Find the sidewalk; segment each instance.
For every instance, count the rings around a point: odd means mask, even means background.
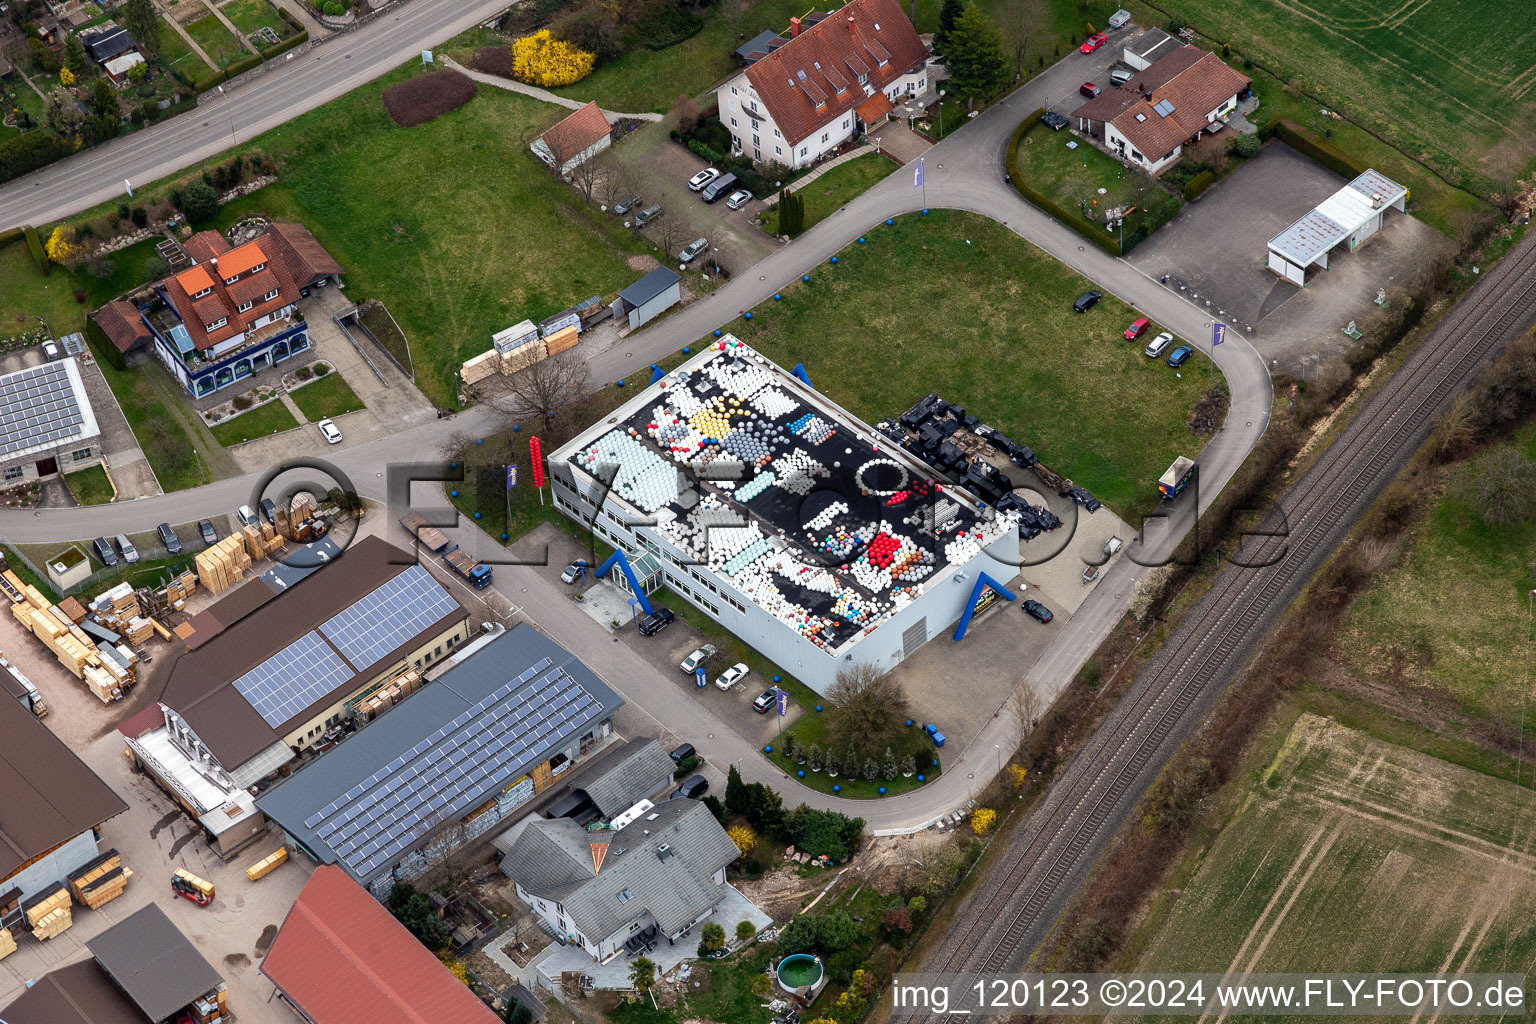
[[[836,167],[866,154],[875,152],[873,147],[866,143],[818,167],[809,174],[790,183],[784,187],[784,191],[795,192]],[[777,203],[779,192],[763,199],[766,205],[771,207]]]
[[[449,57],[444,57],[442,62],[446,67],[459,71],[478,82],[516,92],[538,100],[576,110],[586,105],[581,101],[564,98],[538,87],[466,68]],[[630,113],[610,111],[603,108],[602,113],[611,123],[621,119],[626,119],[658,122],[663,119],[663,115],[652,113]]]

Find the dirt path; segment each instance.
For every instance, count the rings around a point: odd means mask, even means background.
[[[558,96],[542,88],[466,68],[445,55],[442,62],[449,68],[459,71],[478,82],[525,95],[538,100],[576,110],[586,106],[583,102]],[[658,122],[663,119],[663,115],[652,113],[630,113],[610,111],[605,109],[602,114],[611,122],[624,119]]]

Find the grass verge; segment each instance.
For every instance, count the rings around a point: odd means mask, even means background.
[[[839,165],[796,191],[805,201],[805,228],[809,228],[861,194],[896,170],[896,166],[888,157],[871,153]],[[764,213],[764,229],[771,235],[777,235],[778,210],[776,205]]]
[[[243,442],[297,427],[298,423],[292,414],[280,400],[273,400],[251,410],[219,423],[211,427],[212,435],[219,443],[227,448]]]
[[[110,503],[116,494],[104,467],[98,464],[82,470],[64,475],[65,482],[77,502],[81,505],[94,505]]]
[[[309,421],[314,422],[325,418],[338,416],[364,408],[364,404],[356,395],[339,373],[331,372],[323,377],[290,392],[290,396]]]

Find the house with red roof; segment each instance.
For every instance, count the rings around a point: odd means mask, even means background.
[[[218,232],[205,230],[189,238],[183,247],[192,265],[132,295],[109,303],[93,314],[94,326],[125,356],[148,352],[158,358],[194,397],[204,397],[310,348],[307,324],[297,302],[312,289],[339,282],[340,267],[305,227],[295,224],[273,224],[260,236],[235,247]]]
[[[552,168],[557,168],[558,175],[563,178],[580,165],[608,148],[611,143],[612,127],[596,102],[592,101],[567,116],[535,139],[530,145],[532,152]]]
[[[1252,80],[1223,63],[1217,55],[1187,44],[1161,56],[1118,89],[1107,90],[1076,109],[1072,114],[1080,131],[1100,141],[1123,162],[1156,175],[1179,159],[1184,144],[1224,129],[1226,119],[1236,108],[1240,97],[1248,92]]]
[[[499,1018],[378,902],[338,866],[321,865],[314,872],[290,910],[259,969],[276,987],[278,996],[312,1024],[497,1024]]]
[[[717,92],[720,116],[732,136],[732,153],[748,155],[754,162],[782,164],[791,168],[806,167],[844,142],[885,121],[900,98],[924,93],[928,89],[927,50],[898,0],[854,0],[835,11],[791,19],[786,43],[749,54],[747,68],[727,81]]]

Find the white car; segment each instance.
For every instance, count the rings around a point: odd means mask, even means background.
[[[717,169],[711,167],[699,172],[690,179],[688,186],[692,191],[698,192],[720,176],[721,172]]]
[[[679,255],[679,261],[685,264],[690,262],[708,250],[709,246],[707,238],[700,237],[682,249]]]
[[[319,421],[316,425],[322,435],[329,444],[335,444],[340,443],[343,439],[343,435],[331,419],[327,418]]]
[[[737,663],[729,668],[715,680],[715,685],[722,690],[728,690],[748,674],[749,668],[743,663]]]
[[[718,653],[713,645],[706,644],[697,649],[684,659],[680,666],[684,673],[692,674],[708,660]]]
[[[733,210],[739,210],[752,201],[754,197],[750,191],[744,189],[733,192],[727,199],[727,206]]]
[[[1167,347],[1173,342],[1173,334],[1166,332],[1162,332],[1156,336],[1143,352],[1147,358],[1155,358],[1162,354]]]

